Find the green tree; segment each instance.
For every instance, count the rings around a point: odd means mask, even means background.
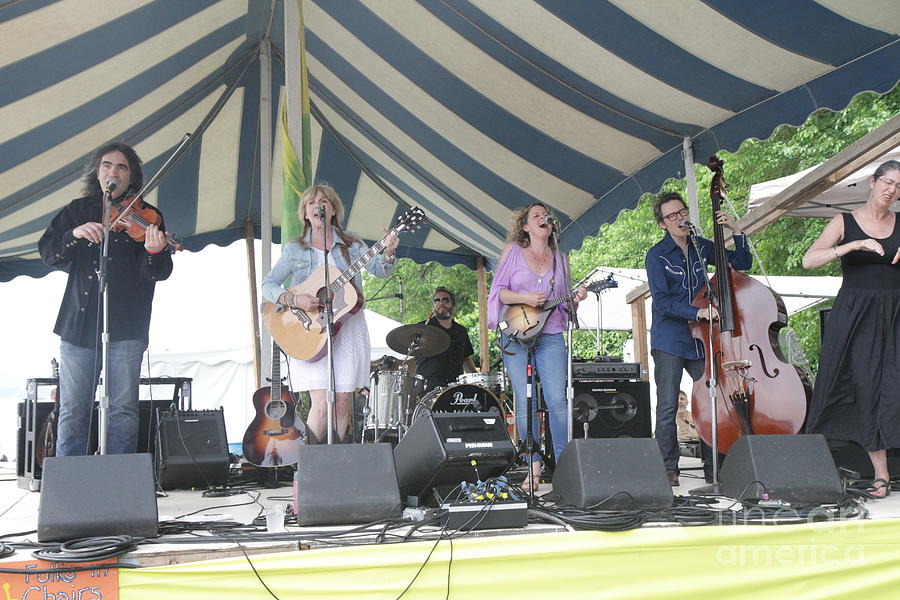
[[[747,211],[750,185],[796,172],[826,160],[900,112],[900,90],[900,85],[881,97],[871,93],[859,94],[844,111],[819,110],[800,127],[781,126],[766,140],[746,140],[736,153],[719,153],[725,164],[729,200],[737,217]],[[400,260],[395,277],[403,277],[406,314],[400,315],[397,300],[373,301],[368,308],[408,324],[423,320],[431,310],[431,293],[436,285],[445,285],[457,295],[457,319],[469,329],[473,347],[478,348],[477,282],[475,273],[461,266],[447,268],[433,263],[418,265],[407,260]],[[598,265],[628,268],[643,268],[646,251],[663,236],[651,215],[655,195],[644,194],[633,210],[622,210],[615,222],[602,225],[596,236],[586,237],[581,248],[570,253],[573,278],[577,281]],[[771,275],[839,275],[839,264],[833,262],[818,269],[807,271],[801,265],[802,256],[821,232],[828,220],[786,217],[776,221],[751,238],[759,259],[750,273],[758,274],[764,271]],[[791,316],[791,326],[796,332],[803,350],[814,367],[819,355],[818,306]],[[622,356],[622,346],[631,333],[606,331],[601,334],[601,354]],[[580,357],[592,357],[596,352],[596,341],[591,331],[576,332],[573,353]],[[396,282],[365,277],[364,287],[367,298],[397,292]],[[706,233],[712,230],[711,208],[701,200],[700,225]],[[699,190],[709,190],[710,174],[705,166],[695,165]],[[665,181],[660,191],[676,191],[686,196],[684,179]],[[497,344],[491,344],[491,364],[498,360]]]

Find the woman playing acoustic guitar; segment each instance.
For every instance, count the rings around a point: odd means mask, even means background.
[[[326,185],[315,185],[306,190],[300,200],[298,215],[303,221],[303,229],[299,239],[284,246],[280,259],[263,281],[262,292],[267,301],[306,311],[318,311],[321,307],[320,299],[310,293],[293,294],[283,286],[285,279],[291,277],[291,287],[299,285],[312,275],[323,262],[325,247],[329,248],[330,279],[343,271],[367,252],[367,246],[357,237],[341,229],[344,213],[343,204],[334,189]],[[344,321],[334,340],[335,418],[335,440],[347,442],[352,392],[366,385],[369,379],[370,345],[364,312],[360,309]],[[327,391],[329,383],[328,360],[299,360],[289,356],[289,366],[293,391],[310,391],[311,407],[307,423],[307,431],[311,441],[325,440],[327,424]],[[390,235],[385,239],[384,258],[375,255],[366,265],[366,269],[378,277],[387,277],[393,272],[398,236]],[[351,280],[361,297],[362,279],[358,274]],[[323,281],[316,286],[325,286]]]

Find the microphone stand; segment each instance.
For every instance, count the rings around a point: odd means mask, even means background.
[[[319,206],[319,215],[323,223],[323,230],[324,276],[325,280],[324,293],[324,307],[326,320],[327,336],[326,342],[327,348],[327,365],[329,377],[329,382],[327,392],[327,444],[331,445],[334,441],[335,405],[335,388],[333,342],[334,335],[333,322],[333,298],[330,290],[329,259],[330,251],[327,243],[329,230],[333,231],[326,219],[326,213],[324,205]]]
[[[709,398],[711,417],[711,451],[713,482],[709,485],[698,487],[691,491],[691,495],[710,495],[714,496],[722,494],[722,488],[718,475],[718,436],[717,413],[717,385],[718,373],[714,333],[714,322],[710,310],[713,306],[715,294],[710,284],[710,280],[706,260],[702,257],[693,226],[689,226],[688,241],[693,247],[702,265],[702,272],[706,285],[708,304],[708,328],[709,346],[707,350],[710,363],[709,392]],[[687,266],[690,274],[690,262],[688,257]]]
[[[566,445],[573,439],[574,388],[573,375],[573,336],[577,323],[577,317],[574,302],[570,302],[570,306],[567,310],[567,374],[566,378],[567,434]],[[572,282],[570,267],[566,259],[563,263],[563,274],[567,290],[571,290]],[[552,221],[552,234],[557,250],[560,248],[558,231],[556,221]],[[559,456],[554,455],[555,466],[558,466]]]
[[[115,182],[108,182],[103,194],[103,236],[100,251],[100,259],[97,271],[99,288],[98,289],[102,304],[103,318],[103,325],[101,337],[102,365],[101,391],[99,404],[98,435],[99,454],[104,455],[108,453],[108,437],[110,398],[109,391],[109,303],[107,290],[108,282],[109,240],[111,229],[111,194],[116,186]]]

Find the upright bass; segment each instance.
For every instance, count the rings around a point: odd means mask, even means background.
[[[787,314],[782,298],[768,287],[733,268],[728,261],[722,224],[715,223],[715,274],[710,278],[711,295],[704,286],[692,301],[693,306],[704,309],[712,302],[720,316],[710,329],[709,323],[691,322],[692,336],[702,341],[707,354],[704,376],[693,384],[692,414],[701,438],[712,446],[712,418],[710,396],[710,381],[714,368],[716,375],[716,406],[718,451],[726,454],[738,437],[750,434],[793,434],[801,431],[804,425],[811,395],[811,386],[800,370],[786,361],[778,342],[779,331],[787,325]],[[720,210],[725,188],[722,160],[713,155],[708,165],[713,174],[710,192],[713,214]]]

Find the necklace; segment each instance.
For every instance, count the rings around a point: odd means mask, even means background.
[[[527,252],[531,255],[532,263],[534,266],[533,270],[535,274],[537,282],[539,285],[543,283],[543,279],[547,274],[547,269],[552,259],[552,251],[548,255],[549,248],[545,249],[548,251],[540,251],[540,255],[529,247]]]

